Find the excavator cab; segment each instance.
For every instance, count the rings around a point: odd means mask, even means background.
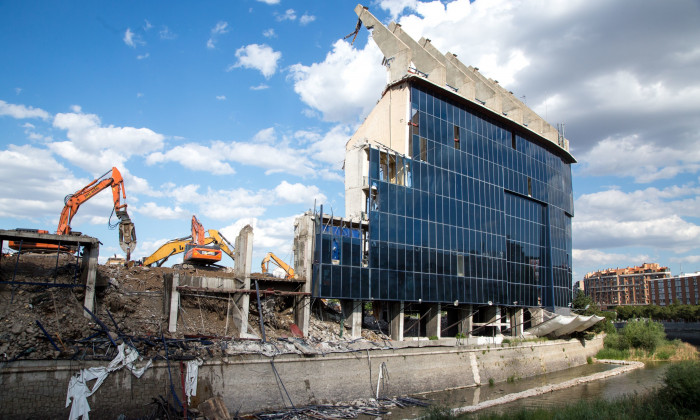
[[[210,243],[209,245],[205,245],[205,231],[201,223],[197,219],[193,214],[192,219],[192,241],[185,246],[185,254],[183,260],[184,263],[197,264],[213,264],[221,261],[222,255],[221,247],[216,243]]]

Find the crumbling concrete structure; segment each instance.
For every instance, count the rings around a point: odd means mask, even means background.
[[[310,291],[314,297],[340,299],[344,320],[350,320],[355,337],[355,326],[361,323],[363,302],[372,302],[374,313],[389,322],[389,334],[393,340],[404,340],[407,331],[425,338],[520,335],[546,307],[551,311],[566,312],[571,301],[571,222],[573,206],[570,165],[575,162],[563,133],[551,126],[494,80],[486,78],[475,68],[462,64],[453,53],[442,53],[426,38],[415,41],[396,23],[385,26],[360,4],[354,9],[361,23],[372,32],[372,38],[383,53],[390,80],[377,104],[346,145],[345,174],[345,218],[322,214],[308,214],[297,220],[297,226],[304,225],[306,238],[313,224],[315,237],[313,249],[296,246],[296,265],[314,271]]]

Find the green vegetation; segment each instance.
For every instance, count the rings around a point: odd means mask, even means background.
[[[510,411],[506,414],[476,413],[458,416],[462,419],[497,420],[515,419],[526,420],[590,419],[647,420],[663,418],[664,420],[685,419],[700,419],[700,361],[687,361],[674,364],[669,368],[664,380],[664,385],[659,389],[643,395],[634,394],[610,401],[601,399],[592,401],[581,400],[574,404],[548,409],[522,409]],[[427,417],[432,420],[447,419],[453,418],[446,408],[430,409]]]
[[[615,308],[619,320],[626,320],[644,318],[656,320],[679,321],[700,321],[700,305],[682,305],[675,303],[669,306],[659,306],[655,305],[639,306],[619,306]]]
[[[429,337],[429,340],[438,340],[438,336],[434,335],[433,335]]]
[[[662,360],[690,360],[697,359],[697,350],[693,347],[678,340],[670,341],[666,339],[663,325],[659,322],[649,320],[629,321],[619,333],[615,330],[608,331],[604,341],[604,348],[595,356],[600,359],[611,359]]]
[[[593,364],[593,360],[591,356],[588,356],[586,360],[587,362],[587,364]]]
[[[457,339],[465,339],[466,337],[466,335],[465,334],[460,332],[461,333],[457,333],[455,337]]]
[[[493,378],[489,378],[488,382],[490,387],[493,387],[495,383],[495,380]]]

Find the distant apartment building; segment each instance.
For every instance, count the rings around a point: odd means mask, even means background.
[[[583,288],[587,296],[591,297],[595,303],[602,308],[606,308],[624,305],[647,305],[652,304],[652,296],[650,284],[654,281],[670,279],[670,271],[668,267],[662,267],[655,263],[645,263],[640,266],[623,268],[607,269],[586,274],[583,281]],[[668,290],[664,289],[664,296],[668,296]]]
[[[699,295],[700,271],[695,273],[683,274],[673,277],[669,277],[654,279],[649,282],[651,304],[662,306],[667,306],[676,302],[679,304],[696,305],[700,302]]]

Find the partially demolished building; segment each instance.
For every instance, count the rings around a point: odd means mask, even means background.
[[[352,322],[353,336],[359,336],[362,302],[371,301],[387,310],[392,339],[404,339],[404,313],[415,310],[419,315],[418,336],[434,336],[462,334],[498,335],[502,332],[521,333],[523,328],[542,322],[542,309],[559,310],[571,304],[571,219],[573,215],[571,164],[575,162],[564,136],[497,83],[481,75],[476,68],[464,66],[453,53],[441,54],[428,39],[413,40],[398,24],[383,25],[365,8],[360,5],[354,10],[383,53],[390,80],[380,100],[346,146],[345,173],[345,219],[319,213],[303,216],[313,220],[314,247],[297,247],[296,267],[313,279],[310,291],[314,297],[340,299],[347,318]],[[310,222],[297,221],[297,235],[308,235]],[[441,318],[440,313],[447,313],[447,324]]]

